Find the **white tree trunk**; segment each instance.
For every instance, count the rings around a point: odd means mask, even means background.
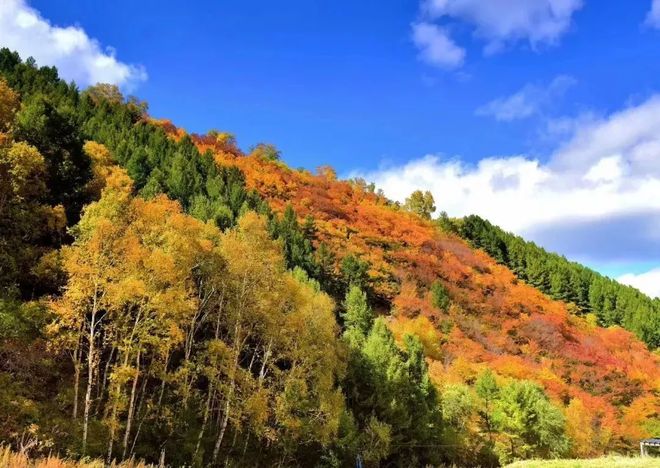
[[[95,344],[96,320],[98,301],[98,289],[96,286],[95,289],[89,329],[88,340],[88,348],[87,365],[88,369],[87,384],[84,406],[83,437],[82,444],[82,454],[86,453],[87,440],[89,423],[89,417],[91,406],[91,398],[93,382],[94,372]]]
[[[136,366],[135,375],[132,386],[128,410],[126,427],[123,442],[123,448],[122,459],[125,459],[128,445],[133,418],[134,414],[135,402],[135,397],[137,388],[137,384],[139,375],[140,363],[140,352],[138,351],[136,358]]]

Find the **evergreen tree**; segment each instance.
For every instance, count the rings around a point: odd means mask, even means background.
[[[560,410],[551,404],[544,392],[538,385],[525,381],[513,381],[501,389],[493,415],[493,419],[498,430],[505,436],[495,447],[502,463],[510,462],[514,460],[538,457],[547,458],[559,457],[568,450],[568,441],[564,433],[565,420]]]
[[[553,298],[574,304],[581,313],[593,313],[597,316],[599,324],[604,326],[619,325],[633,332],[652,349],[660,347],[660,328],[654,325],[660,322],[660,309],[657,302],[631,287],[620,284],[564,257],[547,252],[542,248],[515,235],[508,233],[477,216],[472,215],[459,220],[442,220],[442,225],[452,224],[450,230],[458,233],[477,247],[483,249],[497,261],[506,265],[520,278]]]
[[[435,281],[431,287],[431,295],[432,301],[432,305],[443,312],[447,312],[448,309],[451,302],[449,296],[445,287],[439,281]]]
[[[373,313],[367,301],[367,295],[357,286],[351,286],[346,296],[343,306],[345,311],[342,315],[346,331],[350,336],[349,340],[359,340],[363,341],[371,330],[374,319]]]
[[[369,274],[370,264],[366,261],[353,254],[349,254],[342,259],[341,266],[341,270],[346,290],[347,290],[352,286],[356,286],[366,292],[369,291],[370,281]]]

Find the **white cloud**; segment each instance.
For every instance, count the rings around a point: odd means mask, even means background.
[[[75,81],[80,87],[100,82],[113,83],[128,89],[147,79],[147,75],[143,67],[124,63],[116,59],[114,49],[103,49],[97,40],[88,36],[82,28],[73,26],[65,27],[54,26],[37,11],[29,6],[25,0],[0,0],[0,46],[17,51],[24,59],[33,56],[39,65],[53,65],[57,67],[61,76],[66,79]]]
[[[353,174],[372,181],[392,199],[402,201],[415,189],[431,190],[439,210],[446,210],[451,217],[478,214],[508,230],[528,237],[561,252],[576,256],[583,261],[640,261],[640,256],[647,261],[660,261],[660,131],[660,96],[655,96],[640,104],[599,119],[594,118],[577,120],[569,137],[543,162],[525,155],[488,157],[473,165],[466,164],[459,159],[428,155],[399,166],[385,167],[370,173]],[[589,250],[592,257],[581,257],[585,250]]]
[[[606,157],[600,160],[589,169],[583,178],[584,180],[596,183],[607,182],[615,182],[620,179],[623,174],[622,161],[623,163],[621,156],[617,155],[616,156]]]
[[[431,23],[421,22],[412,25],[412,35],[413,41],[420,51],[420,58],[429,64],[445,68],[456,68],[463,64],[465,56],[465,51],[454,43],[449,37],[446,31]]]
[[[534,50],[542,45],[555,45],[571,25],[573,14],[582,7],[584,0],[421,0],[422,16],[427,23],[454,21],[466,23],[473,28],[475,36],[485,41],[484,51],[488,54],[497,52],[508,46],[525,40]],[[444,32],[443,39],[458,48],[448,36]]]
[[[553,165],[563,171],[582,171],[588,169],[603,158],[620,155],[631,179],[627,181],[629,186],[638,179],[653,178],[660,179],[660,104],[660,95],[655,95],[639,105],[628,108],[613,114],[608,117],[586,121],[581,126],[577,126],[572,138],[560,147],[553,157]]]
[[[546,87],[530,84],[527,85],[512,95],[496,99],[477,109],[477,115],[487,116],[491,116],[500,121],[510,121],[528,118],[538,113],[545,107],[549,105],[555,100],[563,95],[576,81],[571,77],[563,75],[557,77]]]
[[[646,24],[652,27],[660,28],[660,0],[653,0],[651,8],[646,18]]]
[[[508,43],[514,43],[521,40],[526,40],[534,47],[541,44],[555,44],[571,25],[572,15],[583,6],[583,0],[490,0],[486,2],[482,0],[426,0],[424,8],[429,15],[436,18],[447,17],[467,22],[473,26],[477,36],[487,41],[487,51],[495,51]]]
[[[660,297],[660,267],[647,272],[639,274],[626,274],[618,278],[617,281],[634,287],[652,297]]]

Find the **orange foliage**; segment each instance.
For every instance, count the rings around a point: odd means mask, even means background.
[[[213,150],[217,164],[238,166],[245,174],[248,187],[257,190],[278,213],[291,203],[301,219],[311,214],[315,219],[317,230],[316,245],[324,241],[340,258],[347,253],[356,253],[370,261],[374,292],[381,302],[391,304],[398,315],[390,323],[396,335],[412,331],[421,336],[429,359],[430,373],[435,382],[471,381],[487,365],[503,376],[534,380],[544,386],[553,399],[566,405],[573,401],[571,424],[581,424],[585,411],[592,415],[593,439],[599,441],[596,447],[605,447],[613,436],[621,446],[628,446],[643,435],[643,418],[657,414],[659,402],[657,395],[660,381],[660,357],[652,353],[630,333],[621,329],[601,329],[570,313],[565,304],[552,300],[534,288],[516,280],[514,274],[482,252],[470,248],[463,240],[443,232],[432,223],[399,209],[377,194],[365,190],[363,186],[335,179],[330,171],[324,169],[316,176],[306,171],[293,170],[278,162],[231,152],[206,138],[193,136],[201,150]],[[453,304],[445,314],[432,307],[425,293],[436,279],[446,286]],[[449,322],[453,328],[439,332]]]
[[[169,136],[178,141],[182,138],[188,134],[184,129],[176,127],[169,119],[158,119],[150,117],[147,117],[148,122],[153,125],[161,127]]]

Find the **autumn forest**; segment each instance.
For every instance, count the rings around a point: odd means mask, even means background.
[[[147,103],[122,94],[115,86],[100,84],[81,90],[59,78],[58,72],[3,48],[0,52],[0,446],[35,457],[53,454],[73,459],[132,460],[171,466],[498,466],[528,458],[584,458],[637,452],[639,440],[660,433],[660,301],[506,232],[479,217],[449,218],[429,192],[413,192],[405,203],[393,202],[367,180],[339,180],[331,166],[312,172],[285,166],[275,145],[263,143],[242,151],[232,133],[212,129],[203,135],[188,133],[169,121],[150,117]]]

